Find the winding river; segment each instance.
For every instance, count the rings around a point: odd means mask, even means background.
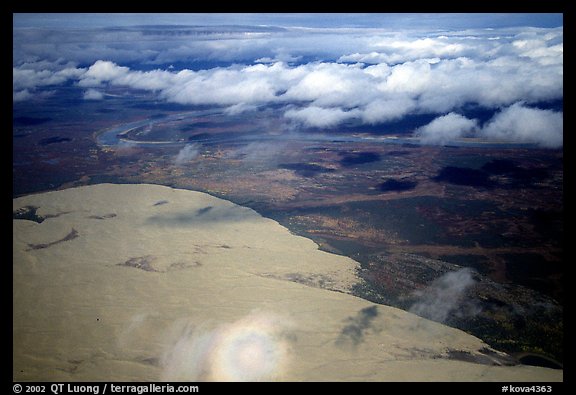
[[[197,143],[216,143],[236,141],[256,142],[271,141],[287,141],[291,140],[317,142],[346,143],[370,143],[403,145],[407,144],[420,145],[422,141],[417,137],[377,136],[354,134],[333,134],[312,132],[304,133],[288,133],[277,135],[258,133],[253,134],[239,133],[237,137],[218,137],[217,133],[213,138],[198,140]],[[153,141],[128,139],[127,134],[134,129],[146,126],[152,126],[156,124],[177,121],[206,116],[223,114],[221,109],[211,109],[207,110],[198,110],[158,117],[152,117],[137,121],[121,124],[97,133],[96,140],[100,146],[112,147],[124,143],[141,146],[181,146],[192,142],[190,141]],[[486,140],[475,138],[452,140],[443,146],[456,147],[485,148],[536,148],[536,144]]]

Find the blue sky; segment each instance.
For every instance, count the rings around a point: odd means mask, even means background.
[[[152,14],[124,14],[120,13],[104,14],[14,14],[14,27],[85,28],[120,26],[158,25],[261,25],[317,27],[348,27],[409,29],[417,27],[431,29],[499,28],[525,26],[549,28],[563,26],[563,15],[555,13],[470,13],[466,14],[424,13],[328,13],[321,14],[299,13],[271,13],[185,14],[156,13]]]

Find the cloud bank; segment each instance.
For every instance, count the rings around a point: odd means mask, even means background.
[[[438,117],[428,124],[416,130],[416,135],[420,137],[422,142],[426,144],[445,144],[449,142],[465,136],[477,127],[477,121],[469,119],[461,115],[452,112],[446,115]]]
[[[428,124],[417,129],[415,134],[423,144],[444,145],[463,137],[475,137],[493,141],[535,144],[542,147],[551,148],[558,148],[563,146],[563,113],[550,110],[544,110],[526,106],[523,102],[518,102],[499,111],[481,127],[477,120],[453,113],[438,117]]]
[[[563,28],[511,28],[446,31],[391,30],[366,28],[346,29],[215,27],[166,27],[153,28],[140,27],[79,31],[74,39],[64,30],[41,35],[34,29],[16,29],[14,38],[13,101],[18,102],[34,99],[38,93],[66,84],[83,89],[85,99],[101,100],[109,88],[145,91],[161,100],[184,105],[220,105],[233,115],[271,103],[279,107],[288,121],[305,127],[329,128],[352,121],[358,124],[374,125],[394,121],[413,114],[437,114],[438,118],[428,125],[422,125],[416,132],[426,144],[441,144],[477,131],[484,138],[536,143],[546,147],[562,146],[562,113],[539,108],[540,103],[563,100]],[[498,114],[485,126],[460,114],[467,104],[491,110]]]
[[[490,139],[518,141],[522,142],[539,144],[539,145],[552,148],[562,146],[563,142],[563,113],[527,107],[521,103],[515,103],[515,104],[502,110],[492,118],[482,130],[481,135]]]

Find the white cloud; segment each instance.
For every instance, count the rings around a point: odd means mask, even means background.
[[[39,92],[32,89],[32,90],[25,89],[18,91],[13,91],[13,102],[19,102],[29,100],[45,99],[53,95],[56,92],[53,90],[43,90]]]
[[[29,91],[28,89],[22,89],[24,90],[13,91],[13,101],[15,102],[24,101],[29,99],[33,97],[33,96]]]
[[[319,105],[342,104],[345,100],[350,102],[351,95],[358,94],[359,88],[358,84],[363,84],[365,75],[361,70],[352,68],[348,66],[334,63],[321,63],[319,64],[313,64],[306,68],[301,67],[305,72],[301,79],[288,89],[284,96],[287,100],[310,101],[314,101]]]
[[[446,115],[438,117],[426,125],[417,129],[415,135],[420,137],[422,144],[437,144],[442,145],[454,140],[465,136],[471,134],[477,126],[477,121],[469,119],[461,115],[452,112]]]
[[[258,108],[254,105],[252,105],[241,103],[237,103],[239,104],[234,104],[228,107],[223,112],[227,115],[236,115],[240,114],[244,112],[254,111]]]
[[[388,92],[401,93],[406,93],[414,95],[417,95],[431,87],[434,82],[434,78],[439,76],[438,72],[434,73],[429,62],[425,60],[418,60],[413,62],[408,62],[392,67],[390,76],[380,83],[380,88]]]
[[[253,142],[243,146],[241,146],[230,153],[228,157],[234,159],[238,159],[244,162],[261,162],[272,163],[277,160],[282,152],[286,149],[287,142],[283,139],[278,141],[263,141]]]
[[[175,158],[174,162],[177,166],[181,166],[189,162],[199,156],[200,150],[200,145],[196,144],[186,144],[178,153]]]
[[[13,90],[31,89],[35,89],[39,87],[62,84],[71,79],[77,78],[84,73],[84,69],[66,68],[56,71],[49,69],[36,70],[25,66],[23,67],[13,68]]]
[[[331,126],[351,118],[358,118],[367,123],[375,123],[396,119],[413,112],[448,113],[470,103],[495,108],[510,105],[518,101],[535,102],[561,98],[563,94],[563,69],[557,65],[533,67],[523,58],[503,57],[486,62],[466,58],[441,60],[421,59],[392,66],[381,64],[365,67],[332,63],[310,63],[291,67],[283,63],[236,66],[195,71],[189,70],[174,71],[168,70],[136,71],[109,61],[97,61],[87,69],[65,69],[58,71],[14,68],[13,81],[14,99],[23,100],[38,87],[56,85],[72,80],[80,87],[93,89],[107,85],[150,91],[167,101],[183,104],[208,104],[226,106],[234,113],[260,104],[283,103],[295,105],[285,116],[316,126]]]
[[[355,53],[341,56],[338,60],[338,62],[348,62],[350,63],[355,62],[371,64],[378,64],[387,63],[391,59],[384,53],[373,51],[369,53]]]
[[[83,96],[84,100],[101,100],[104,98],[104,94],[100,91],[92,88],[85,91]]]
[[[358,110],[344,111],[339,108],[325,108],[312,106],[299,109],[291,109],[286,111],[284,115],[288,118],[302,123],[307,126],[312,127],[331,127],[350,119],[357,117],[359,114]]]
[[[455,113],[451,113],[438,117],[428,124],[419,128],[415,132],[415,136],[420,137],[422,144],[437,144],[442,145],[461,137],[480,137],[490,140],[520,143],[530,143],[549,148],[557,148],[563,146],[563,113],[554,111],[528,107],[520,102],[505,108],[496,114],[480,128],[477,121]]]
[[[373,37],[370,47],[376,50],[366,53],[360,53],[358,52],[341,56],[337,61],[344,62],[359,62],[371,64],[385,63],[392,64],[404,63],[408,61],[413,61],[426,58],[453,58],[470,55],[472,51],[472,46],[468,43],[459,42],[447,36],[439,37],[425,37],[421,38],[389,36]]]
[[[264,65],[253,66],[220,68],[195,72],[191,71],[183,71],[172,77],[173,83],[163,89],[161,94],[166,100],[183,104],[212,104],[229,106],[239,104],[253,104],[275,102],[277,90],[283,88],[283,78],[290,77],[275,69],[275,65],[268,66]],[[147,77],[152,76],[146,72]]]
[[[480,313],[480,306],[466,299],[466,293],[469,288],[474,286],[475,282],[472,269],[464,268],[453,272],[449,272],[436,279],[426,288],[414,294],[419,298],[410,308],[409,311],[420,316],[439,322],[445,322],[453,314],[472,316]]]
[[[130,69],[126,67],[121,67],[110,61],[98,60],[86,71],[79,81],[78,85],[82,87],[97,87],[101,86],[103,82],[107,82],[112,81],[128,74]]]
[[[554,123],[552,136],[547,140],[553,146],[561,143],[562,116],[527,107],[543,101],[563,99],[563,28],[549,29],[520,28],[434,32],[410,30],[398,33],[383,29],[315,29],[291,29],[255,33],[217,27],[198,29],[168,28],[147,31],[143,28],[121,29],[114,31],[79,31],[75,38],[56,30],[50,36],[35,30],[16,31],[14,41],[13,98],[15,102],[38,97],[40,89],[72,82],[85,91],[85,99],[99,99],[98,88],[113,86],[147,91],[166,101],[180,104],[225,106],[229,114],[236,114],[263,104],[284,104],[286,119],[316,127],[330,127],[352,119],[371,124],[399,119],[409,114],[430,113],[446,116],[422,128],[420,132],[425,140],[436,143],[461,135],[469,125],[456,114],[467,104],[475,104],[492,110],[511,106],[485,127],[484,135],[493,138],[505,137],[523,141],[538,141],[539,132],[530,132],[541,118]],[[196,70],[171,68],[143,71],[121,65],[132,61],[153,64],[198,61],[212,60],[236,62],[228,66]],[[520,113],[534,119],[535,124],[521,125]],[[316,60],[296,65],[285,63],[312,58]],[[87,68],[77,68],[76,64],[92,64]],[[439,123],[444,131],[432,131]]]
[[[516,103],[511,106],[504,109],[493,117],[481,130],[481,135],[487,138],[492,139],[519,142],[534,143],[544,147],[554,148],[561,147],[563,143],[563,113],[554,111],[528,107],[521,103]]]
[[[410,113],[415,109],[417,104],[415,100],[407,96],[399,95],[391,99],[377,99],[367,104],[362,111],[361,117],[364,122],[371,124],[375,124],[398,119]]]

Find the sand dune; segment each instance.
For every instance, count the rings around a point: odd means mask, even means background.
[[[102,184],[21,197],[13,200],[13,211],[32,205],[43,222],[16,218],[13,222],[13,376],[14,380],[57,381],[156,381],[160,380],[303,381],[562,381],[562,371],[528,366],[509,366],[506,357],[471,335],[392,307],[377,305],[348,294],[356,281],[357,263],[348,258],[319,251],[312,241],[294,235],[274,221],[262,217],[254,211],[205,194],[155,185],[122,185]]]

